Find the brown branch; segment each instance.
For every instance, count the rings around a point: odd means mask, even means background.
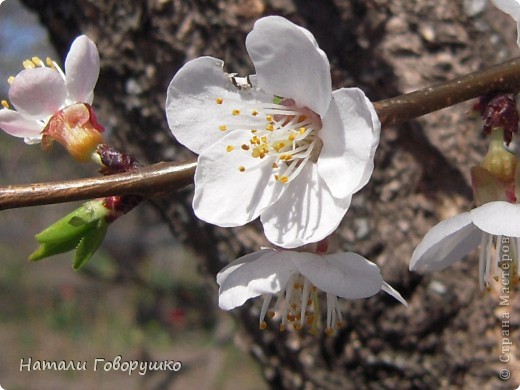
[[[120,174],[85,179],[24,185],[13,185],[0,188],[0,210],[5,209],[67,202],[71,201],[91,199],[116,195],[131,194],[149,196],[159,196],[171,191],[179,189],[193,182],[193,177],[196,165],[196,160],[183,163],[161,162],[142,169]]]
[[[515,58],[487,69],[473,73],[410,93],[373,103],[381,121],[383,128],[399,124],[435,111],[493,92],[520,92],[520,58]]]
[[[183,187],[193,182],[193,176],[196,165],[195,160],[183,163],[163,162],[132,172],[79,180],[0,187],[0,210],[5,209],[59,203],[117,195],[132,194],[151,196],[157,196]],[[407,94],[374,103],[383,128],[395,125],[421,116],[495,91],[506,92],[520,92],[520,57],[505,62],[482,71],[475,72],[465,76]]]

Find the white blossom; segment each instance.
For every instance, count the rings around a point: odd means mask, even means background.
[[[170,129],[178,141],[199,155],[195,178],[194,211],[201,220],[225,227],[240,226],[260,217],[267,238],[277,246],[292,248],[321,240],[336,229],[350,205],[352,195],[366,184],[373,170],[373,157],[379,141],[380,124],[373,106],[361,90],[354,88],[332,91],[329,61],[310,32],[280,17],[273,16],[259,19],[246,40],[246,47],[256,70],[256,75],[241,78],[223,72],[223,61],[210,57],[201,57],[187,63],[174,77],[168,89],[166,112]]]

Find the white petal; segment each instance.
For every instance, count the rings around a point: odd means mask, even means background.
[[[173,134],[179,142],[198,154],[205,148],[214,143],[226,135],[226,132],[219,130],[220,126],[226,126],[228,130],[239,129],[249,130],[265,126],[265,117],[251,115],[252,111],[260,100],[271,104],[274,96],[268,96],[253,88],[246,91],[238,91],[231,81],[229,75],[223,72],[223,61],[210,57],[200,57],[185,64],[176,74],[168,87],[166,103],[166,114],[169,126]],[[234,109],[239,110],[239,115],[232,115]],[[221,104],[217,104],[217,100],[222,99]]]
[[[473,222],[477,227],[486,232],[493,235],[501,235],[513,237],[520,237],[520,205],[501,201],[487,203],[472,210],[471,215]]]
[[[358,254],[350,252],[325,255],[318,255],[306,253],[300,253],[297,259],[292,260],[300,273],[307,277],[318,289],[330,294],[349,299],[356,299],[369,297],[379,292],[382,286],[383,280],[381,276],[379,267]]]
[[[36,138],[34,137],[42,138],[40,133],[43,127],[35,120],[26,119],[23,115],[16,111],[8,109],[0,109],[0,128],[8,134],[12,136],[26,138]]]
[[[351,198],[349,197],[339,200],[333,197],[324,181],[318,174],[316,164],[308,163],[296,178],[287,184],[287,188],[278,201],[267,209],[261,216],[265,234],[268,240],[279,247],[292,248],[319,241],[329,235],[338,227],[350,204]]]
[[[506,13],[510,15],[514,20],[518,22],[520,18],[520,1],[518,0],[492,0],[492,1],[497,8]]]
[[[243,151],[240,146],[249,143],[251,132],[237,130],[232,132],[218,142],[205,149],[199,157],[195,177],[195,192],[193,206],[196,215],[204,221],[224,227],[237,226],[243,225],[258,217],[265,208],[278,199],[285,186],[274,179],[272,172],[272,163],[274,159],[267,157],[262,160],[251,157],[251,151]],[[226,151],[228,144],[236,147],[230,152]],[[239,170],[240,166],[245,168],[244,173]]]
[[[424,272],[431,272],[441,270],[459,260],[467,254],[480,243],[481,235],[481,231],[472,223],[470,212],[466,212],[441,222],[432,228],[425,236],[412,255],[409,267],[411,271]]]
[[[382,287],[381,289],[393,297],[405,306],[408,307],[408,305],[406,301],[399,292],[392,287],[392,286],[387,283],[383,281]]]
[[[31,117],[35,119],[42,119],[55,113],[59,110],[65,101],[67,93],[64,80],[56,70],[44,67],[22,70],[15,78],[9,89],[9,98],[14,107],[23,114]]]
[[[65,62],[66,84],[68,92],[68,98],[73,102],[82,102],[91,104],[93,99],[93,91],[98,79],[100,67],[100,60],[98,51],[95,43],[86,36],[82,35],[75,39],[66,58]]]
[[[236,269],[242,267],[245,263],[249,263],[253,262],[262,257],[269,257],[277,253],[276,251],[270,248],[266,248],[249,254],[241,257],[235,260],[219,271],[216,277],[217,284],[220,286],[225,282],[229,275],[233,273]]]
[[[325,53],[320,49],[311,33],[280,16],[270,16],[258,20],[246,39],[246,47],[256,69],[259,87],[272,94],[283,97],[295,99],[297,105],[307,107],[320,115],[325,115],[331,99],[331,79],[329,62]]]
[[[354,88],[343,89],[333,92],[334,97],[327,113],[322,119],[323,127],[318,134],[324,144],[317,162],[320,175],[325,181],[335,197],[340,198],[353,194],[367,183],[373,171],[375,150],[378,146],[381,126],[374,108],[372,104],[360,89]]]
[[[265,294],[275,294],[282,290],[286,286],[290,276],[297,271],[293,264],[288,258],[292,256],[292,253],[277,252],[273,250],[266,251],[256,252],[238,259],[220,272],[217,278],[220,284],[219,295],[219,307],[224,310],[230,310],[241,305],[249,299]]]

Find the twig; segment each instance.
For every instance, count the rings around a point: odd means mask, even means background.
[[[182,163],[163,162],[132,172],[78,180],[0,187],[0,210],[5,209],[59,203],[118,195],[131,194],[151,196],[158,196],[171,191],[179,189],[193,182],[196,165],[195,160]],[[453,105],[493,92],[520,92],[520,58],[516,58],[482,71],[475,72],[446,82],[410,93],[373,103],[384,128],[392,126]]]
[[[12,208],[59,203],[118,195],[130,194],[150,196],[159,196],[168,192],[179,189],[193,182],[193,177],[196,165],[196,160],[183,163],[162,162],[138,170],[125,173],[99,177],[57,182],[41,183],[25,185],[13,185],[0,187],[0,210]]]

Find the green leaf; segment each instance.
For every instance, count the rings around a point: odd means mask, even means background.
[[[67,252],[73,250],[77,247],[79,240],[70,240],[68,241],[64,241],[57,243],[51,243],[41,244],[37,250],[32,253],[29,257],[29,261],[37,261],[42,259],[48,257],[58,254]]]
[[[96,228],[89,231],[83,236],[78,245],[76,249],[73,266],[74,270],[78,270],[85,265],[88,261],[93,255],[102,243],[107,231],[108,223],[103,220],[99,220],[97,224]]]
[[[109,210],[104,207],[102,201],[98,200],[94,200],[86,203],[53,224],[35,236],[36,240],[42,244],[48,244],[74,240],[77,242],[90,230],[95,229],[98,221],[103,219],[109,214]]]

